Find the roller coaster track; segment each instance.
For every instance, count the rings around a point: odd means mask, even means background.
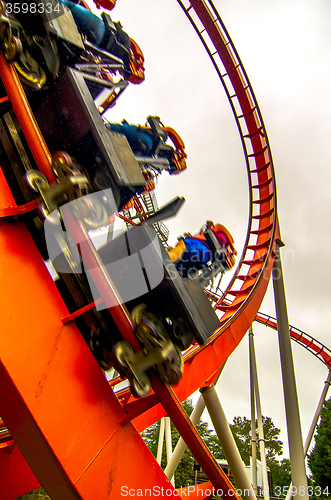
[[[318,359],[331,371],[331,350],[312,336],[293,326],[289,325],[289,331],[291,339],[292,340],[304,348]],[[277,331],[277,319],[269,315],[259,312],[255,317],[254,321],[272,329]],[[12,440],[12,438],[8,430],[5,426],[3,421],[0,419],[0,443],[5,443]]]
[[[312,354],[323,363],[331,370],[331,350],[317,340],[313,337],[306,333],[290,325],[289,328],[291,339],[308,350]],[[277,331],[277,319],[259,312],[255,317],[255,321],[259,323],[267,326]]]
[[[6,294],[2,302],[4,326],[1,336],[1,353],[0,376],[2,391],[0,399],[0,413],[18,447],[0,448],[1,498],[9,500],[28,490],[35,480],[21,453],[53,499],[119,498],[123,484],[133,491],[139,487],[152,488],[156,485],[170,489],[171,485],[150,455],[138,432],[167,412],[215,487],[222,487],[226,499],[232,486],[220,470],[187,418],[179,402],[201,387],[211,383],[222,364],[242,339],[257,314],[267,288],[272,269],[276,242],[279,237],[274,170],[266,132],[256,99],[242,64],[212,1],[192,0],[185,3],[179,2],[207,50],[220,77],[234,113],[243,145],[249,181],[250,215],[245,247],[234,276],[224,295],[214,306],[220,315],[220,327],[203,347],[192,347],[186,354],[183,378],[175,392],[152,376],[154,394],[141,400],[135,400],[126,394],[116,396],[107,383],[75,325],[67,320],[68,312],[24,224],[1,221],[1,266]],[[0,71],[10,100],[41,171],[48,177],[52,177],[47,150],[30,116],[21,116],[23,90],[13,91],[13,86],[19,89],[13,68],[1,56]],[[123,337],[137,347],[130,320],[118,306],[112,309]],[[15,203],[4,179],[1,178],[0,208],[13,207]],[[93,440],[87,434],[93,426]]]

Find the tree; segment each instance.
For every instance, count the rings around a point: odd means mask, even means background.
[[[233,435],[242,458],[246,465],[249,465],[251,453],[251,441],[252,437],[251,428],[251,420],[249,420],[245,417],[234,417],[233,423],[230,425]],[[283,443],[278,438],[281,429],[276,428],[270,417],[262,416],[262,422],[264,435],[267,465],[278,456],[282,455]],[[260,459],[260,451],[257,445],[257,458]],[[258,438],[258,434],[257,421],[256,426],[257,440]]]
[[[176,487],[192,485],[193,472],[192,474],[194,463],[194,458],[189,449],[187,447],[179,465],[175,473],[175,481]],[[155,457],[157,456],[157,452],[160,430],[160,421],[154,424],[143,432],[142,436],[145,442],[154,456]],[[171,424],[172,449],[173,447],[173,450],[178,441],[180,436],[176,428]],[[163,448],[161,462],[161,467],[164,471],[167,463],[166,452],[165,445]]]
[[[262,420],[264,433],[267,463],[270,467],[273,476],[273,484],[281,486],[290,484],[289,461],[285,458],[280,464],[275,457],[282,455],[283,442],[278,439],[281,430],[276,428],[270,417],[263,417]],[[250,465],[251,447],[251,421],[244,417],[235,417],[230,427],[242,458],[246,465]],[[175,474],[175,479],[176,487],[185,486],[192,484],[193,476],[192,471],[195,460],[189,449],[187,448]],[[208,428],[208,423],[204,422],[200,420],[196,427],[202,438],[209,448],[215,459],[226,459],[217,436],[213,434],[212,430]],[[156,457],[157,453],[160,424],[157,422],[143,432],[143,438],[154,456]],[[193,410],[193,405],[192,400],[188,399],[182,404],[189,417]],[[176,428],[171,424],[172,439],[173,449],[176,444],[180,436]],[[161,466],[164,469],[166,465],[166,453],[164,449],[163,452]],[[257,449],[257,458],[260,459],[260,454],[258,446]]]
[[[278,438],[281,429],[276,428],[271,418],[262,416],[262,421],[265,444],[266,456],[266,460],[267,464],[270,469],[272,478],[272,485],[282,487],[287,486],[291,483],[290,466],[290,461],[287,459],[283,459],[280,463],[277,459],[277,457],[282,455],[283,443]],[[252,447],[251,442],[252,435],[251,430],[251,420],[249,420],[245,417],[234,417],[233,423],[230,426],[239,451],[242,459],[246,465],[250,464],[251,451]],[[260,450],[258,445],[257,448],[257,457],[260,461]],[[256,420],[256,438],[258,441],[258,426]]]
[[[313,476],[316,485],[320,486],[323,489],[331,486],[331,398],[325,402],[321,414],[321,419],[315,435],[315,446],[314,448],[308,457],[308,464]]]
[[[275,459],[270,460],[268,464],[271,472],[273,488],[276,486],[281,488],[281,491],[284,491],[283,487],[291,485],[291,467],[289,459],[285,458],[279,462]]]
[[[190,450],[187,447],[179,465],[175,473],[175,483],[177,488],[181,486],[187,486],[193,484],[193,468],[195,460]],[[208,422],[203,422],[200,418],[200,420],[196,427],[199,433],[213,455],[217,459],[223,459],[224,455],[217,437],[212,430],[208,428]],[[160,429],[160,423],[158,422],[151,426],[142,433],[142,437],[152,453],[156,458]],[[171,422],[172,447],[174,448],[181,436]],[[188,416],[190,416],[194,408],[192,400],[190,399],[183,402],[183,406]],[[164,446],[163,448],[161,464],[163,470],[166,466],[166,451]]]
[[[234,438],[242,459],[247,466],[250,462],[251,450],[251,437],[252,439],[251,430],[251,421],[244,417],[243,418],[238,416],[239,417],[234,417],[233,422],[230,426]]]

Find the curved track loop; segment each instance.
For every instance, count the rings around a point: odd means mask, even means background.
[[[217,303],[215,308],[223,312],[220,323],[229,325],[229,320],[233,321],[238,312],[242,313],[255,294],[272,258],[271,254],[276,235],[277,225],[276,190],[274,169],[266,131],[255,95],[240,59],[229,35],[212,1],[192,0],[186,8],[182,1],[178,0],[201,40],[221,80],[234,114],[240,135],[245,156],[249,183],[250,206],[249,223],[246,240],[242,256],[234,277],[224,295]],[[234,297],[230,305],[226,300]]]
[[[331,370],[331,350],[317,340],[313,337],[306,333],[290,325],[289,330],[292,341],[293,340],[305,348],[322,362]],[[277,323],[277,319],[259,312],[255,317],[255,321],[261,324],[263,324],[275,330],[278,330]]]
[[[182,1],[178,0],[206,49],[222,82],[234,113],[242,141],[245,156],[249,182],[250,208],[248,230],[243,253],[233,278],[223,296],[218,298],[215,307],[220,313],[220,327],[203,347],[193,347],[185,354],[185,368],[182,381],[175,391],[180,401],[184,400],[199,388],[210,384],[217,375],[219,368],[243,338],[259,309],[269,282],[274,258],[273,252],[279,233],[276,205],[276,191],[274,169],[266,131],[258,105],[248,78],[234,46],[212,2],[201,0]],[[152,412],[146,412],[134,421],[140,431],[161,417],[164,412],[159,406],[158,411],[154,408]],[[125,391],[118,395],[126,400],[129,394]]]

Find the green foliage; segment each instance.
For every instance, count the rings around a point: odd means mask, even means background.
[[[275,457],[282,456],[283,444],[278,438],[281,429],[276,428],[271,418],[262,416],[263,431],[265,442],[266,460],[267,464],[270,469],[272,478],[272,484],[275,486],[286,486],[291,483],[290,468],[290,462],[288,459],[284,459],[279,463]],[[230,426],[239,451],[243,460],[246,465],[250,465],[251,448],[252,450],[251,441],[252,434],[251,431],[251,420],[249,420],[245,417],[234,417],[233,423]],[[260,460],[260,450],[257,444],[257,459]],[[258,444],[258,426],[256,420],[256,438]]]
[[[230,426],[232,432],[239,451],[242,459],[247,466],[250,462],[251,450],[251,421],[244,417],[234,417],[233,422]]]
[[[251,420],[249,420],[245,417],[234,417],[233,423],[230,426],[240,453],[242,458],[246,465],[249,465],[251,453]],[[276,428],[271,418],[262,416],[262,420],[265,443],[267,465],[278,456],[282,455],[283,443],[278,438],[281,429]],[[257,445],[257,457],[260,461],[260,451]],[[256,422],[256,428],[257,440],[258,436],[257,420]]]
[[[289,486],[291,482],[291,468],[289,459],[285,458],[279,462],[275,459],[270,460],[268,464],[271,472],[272,480],[273,487],[280,487],[282,492],[284,486]]]
[[[290,484],[289,460],[285,459],[279,463],[275,458],[282,455],[283,444],[278,438],[280,431],[273,423],[270,417],[262,417],[265,442],[266,454],[267,463],[272,473],[274,485],[285,486]],[[246,465],[249,465],[251,453],[251,421],[244,417],[235,417],[230,427],[242,458]],[[187,447],[185,453],[175,474],[175,481],[176,487],[191,485],[193,481],[193,475],[192,471],[195,460],[190,450]],[[200,420],[197,429],[205,443],[209,448],[215,459],[226,459],[217,436],[208,427],[208,423],[204,422]],[[143,432],[142,436],[152,453],[156,458],[157,452],[160,427],[160,423],[157,422]],[[173,450],[180,436],[175,427],[171,423],[172,440]],[[183,404],[185,411],[189,416],[193,410],[193,404],[191,399],[187,399]],[[164,469],[166,465],[166,453],[164,445],[163,450],[161,466]],[[257,458],[260,459],[260,453],[258,445],[257,448]]]
[[[187,447],[179,465],[175,473],[175,483],[177,488],[182,486],[184,487],[193,484],[193,468],[195,460],[190,450]],[[224,457],[219,441],[216,435],[214,435],[212,430],[208,428],[208,424],[200,419],[200,420],[196,427],[199,433],[215,458],[220,459]],[[143,432],[142,436],[147,445],[154,456],[157,457],[157,452],[160,429],[160,423],[157,422]],[[180,437],[179,433],[171,422],[172,448],[174,449]],[[183,406],[187,414],[190,416],[194,408],[192,400],[190,399],[183,402]],[[163,470],[167,464],[165,445],[163,448],[161,466]]]
[[[314,448],[308,457],[308,461],[309,467],[312,473],[315,484],[323,489],[331,486],[331,398],[325,402],[321,414],[321,419],[315,435],[315,446]]]

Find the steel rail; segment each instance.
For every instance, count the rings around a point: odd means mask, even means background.
[[[193,26],[209,56],[221,81],[233,112],[240,136],[245,158],[248,176],[250,208],[246,239],[242,255],[233,278],[225,292],[214,308],[224,311],[221,321],[222,325],[231,320],[237,311],[242,312],[245,307],[245,303],[250,300],[263,277],[266,266],[271,257],[277,226],[276,185],[272,157],[266,130],[258,103],[243,65],[232,41],[212,1],[208,0],[195,0],[187,1],[185,6],[183,0],[177,0]],[[235,298],[230,305],[225,302],[230,296]],[[235,286],[244,281],[239,288],[235,291]],[[249,251],[253,251],[253,257],[249,257]]]
[[[290,325],[289,327],[289,331],[291,339],[306,349],[330,369],[331,369],[331,350],[312,336],[299,329],[295,327]],[[276,330],[278,329],[277,324],[277,319],[273,317],[260,312],[256,316],[254,321],[258,323],[262,324]]]
[[[7,62],[2,52],[0,52],[0,75],[12,106],[20,124],[30,149],[40,170],[47,178],[50,183],[55,182],[55,176],[51,167],[52,159],[50,153],[33,114],[26,96],[13,64]]]

